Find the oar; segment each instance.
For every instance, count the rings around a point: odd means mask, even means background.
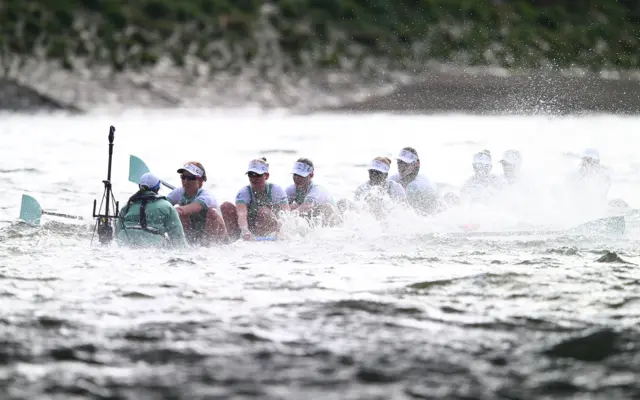
[[[624,216],[613,216],[601,218],[583,223],[573,228],[566,230],[544,230],[538,231],[534,230],[518,231],[494,232],[461,232],[445,233],[444,235],[459,237],[482,237],[505,236],[518,236],[541,235],[591,235],[598,234],[602,235],[621,234],[625,233],[626,227]]]
[[[138,184],[142,175],[146,173],[150,172],[150,170],[144,162],[139,158],[133,155],[130,155],[129,171],[129,175],[128,180],[133,183]],[[176,187],[162,180],[159,181],[166,187],[172,190]]]
[[[29,195],[23,194],[22,197],[20,213],[19,219],[31,224],[39,225],[42,214],[66,218],[73,219],[83,220],[83,217],[60,213],[47,211],[42,210],[41,206],[36,199]]]
[[[251,239],[254,241],[277,241],[277,235],[271,235],[267,236],[256,236]]]

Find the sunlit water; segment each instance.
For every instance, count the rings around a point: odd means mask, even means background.
[[[622,197],[634,208],[640,208],[639,118],[605,117],[577,118],[364,116],[208,113],[192,111],[131,113],[111,116],[3,116],[0,203],[3,213],[0,241],[0,379],[6,398],[75,398],[144,399],[177,398],[347,399],[460,398],[470,399],[589,398],[637,398],[640,394],[639,310],[640,288],[638,233],[630,220],[626,236],[589,238],[562,235],[501,238],[450,238],[432,233],[449,231],[468,221],[489,230],[512,229],[520,224],[565,228],[599,215],[595,211],[550,201],[545,190],[576,167],[581,149],[596,146],[615,177],[609,198]],[[112,179],[116,197],[123,205],[137,187],[127,180],[129,154],[138,155],[164,180],[178,184],[176,169],[187,160],[202,161],[210,178],[206,185],[220,201],[230,200],[247,181],[244,172],[249,159],[266,155],[271,165],[271,181],[285,186],[291,182],[290,168],[297,157],[310,157],[316,164],[316,181],[331,189],[336,198],[351,197],[356,186],[368,179],[365,166],[374,156],[393,156],[407,144],[419,149],[424,173],[447,190],[456,190],[470,174],[472,154],[490,148],[496,162],[507,148],[517,148],[524,154],[524,172],[538,184],[537,197],[514,207],[464,209],[425,219],[400,210],[385,224],[365,215],[350,215],[343,227],[311,230],[299,221],[288,219],[283,241],[264,243],[240,242],[215,248],[180,251],[137,250],[91,245],[93,199],[101,199],[107,171],[108,127],[116,126]],[[85,216],[84,224],[45,216],[41,228],[17,223],[22,192],[36,197],[45,210]],[[613,251],[609,262],[596,261]]]

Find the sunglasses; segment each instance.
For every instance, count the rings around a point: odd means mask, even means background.
[[[248,175],[250,178],[262,177],[265,174],[258,174],[254,172],[249,172]]]
[[[197,180],[197,177],[192,175],[189,176],[185,175],[180,175],[181,180],[193,181]]]

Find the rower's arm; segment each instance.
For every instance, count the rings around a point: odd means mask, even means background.
[[[246,204],[242,203],[237,203],[236,206],[237,213],[238,219],[238,225],[241,231],[245,231],[248,230],[248,219],[247,221],[248,213],[248,209]]]
[[[182,224],[176,209],[170,206],[169,214],[166,219],[165,224],[170,241],[171,239],[171,244],[175,247],[183,247],[187,244]]]
[[[203,206],[200,202],[196,201],[186,205],[177,207],[181,209],[183,214],[188,215],[195,213],[197,213],[203,211],[204,207]]]
[[[272,188],[272,199],[277,208],[278,211],[290,211],[291,209],[289,205],[288,196],[284,190],[280,187],[275,185]]]

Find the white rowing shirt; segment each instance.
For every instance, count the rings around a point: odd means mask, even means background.
[[[406,195],[409,201],[414,207],[425,208],[433,207],[437,201],[439,195],[437,186],[425,176],[421,174],[418,174],[413,181],[407,184],[405,188]],[[401,178],[400,174],[395,174],[389,179],[395,182],[401,183]]]
[[[279,206],[288,204],[286,193],[280,185],[268,183],[267,186],[267,198],[264,200],[265,206]],[[249,184],[240,189],[236,195],[236,204],[242,203],[247,205],[248,207],[254,205],[252,204],[255,200],[255,197]]]
[[[334,204],[334,199],[327,189],[321,186],[311,183],[306,194],[300,193],[296,190],[295,183],[286,188],[286,193],[289,204],[296,203],[300,205],[306,203],[310,203],[314,205],[330,204]]]
[[[184,188],[178,187],[170,192],[166,197],[169,202],[173,205],[185,205],[197,202],[203,205],[205,211],[210,208],[220,211],[218,201],[214,196],[209,190],[200,188],[196,194],[194,198],[189,198],[185,195]]]
[[[485,178],[481,178],[475,175],[468,179],[463,185],[461,189],[461,198],[473,201],[485,201],[494,196],[497,191],[508,185],[505,179],[494,174],[491,174]]]
[[[596,169],[585,173],[576,172],[570,175],[569,180],[569,190],[578,197],[586,197],[601,200],[605,200],[612,184],[612,181],[610,171],[605,167],[600,166]]]
[[[362,200],[370,195],[388,195],[393,201],[402,202],[406,201],[406,193],[401,184],[391,180],[387,180],[383,186],[372,186],[369,181],[362,184],[356,189],[355,196],[355,201]]]

